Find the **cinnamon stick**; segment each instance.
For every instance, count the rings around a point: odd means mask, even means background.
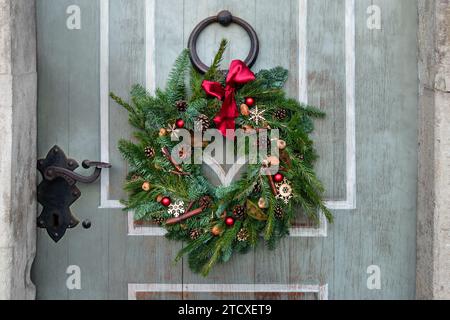
[[[277,187],[276,189],[275,183],[273,179],[273,176],[271,175],[269,170],[267,170],[267,174],[269,181],[272,191],[272,194],[273,192],[274,196],[277,196],[278,192],[277,191]]]
[[[287,163],[288,167],[288,168],[292,168],[292,162],[289,156],[285,150],[282,150],[281,153],[281,157],[283,161]]]
[[[186,210],[186,212],[189,212],[192,208],[195,203],[195,201],[192,201],[188,206]]]
[[[173,225],[179,223],[197,215],[198,215],[203,212],[203,208],[199,208],[192,211],[186,213],[178,217],[173,218],[169,219],[166,221],[166,225]]]
[[[183,173],[183,170],[180,165],[177,164],[172,157],[169,151],[165,146],[163,149],[162,147],[162,152],[163,154],[166,158],[174,167],[179,173]]]
[[[170,173],[180,176],[189,176],[190,174],[190,173],[175,171],[176,170],[172,170],[171,172],[170,170]]]

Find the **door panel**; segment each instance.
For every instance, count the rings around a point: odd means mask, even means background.
[[[102,181],[93,185],[80,185],[82,196],[71,209],[80,220],[91,219],[93,226],[88,230],[78,227],[68,231],[59,244],[54,244],[43,229],[38,231],[38,251],[32,274],[39,299],[165,299],[169,298],[258,299],[272,298],[293,299],[413,298],[415,283],[415,230],[417,167],[417,72],[416,49],[417,5],[407,0],[320,0],[252,1],[230,0],[38,0],[39,126],[39,154],[42,158],[53,145],[58,144],[71,158],[109,161],[114,168],[102,174]],[[120,208],[118,200],[126,196],[121,188],[128,168],[116,148],[118,139],[130,137],[132,131],[127,122],[127,113],[107,99],[110,90],[126,98],[133,83],[145,84],[150,91],[164,85],[173,62],[186,45],[190,32],[199,21],[226,8],[251,24],[260,36],[261,52],[253,70],[281,65],[291,72],[286,89],[289,95],[318,106],[327,113],[327,118],[317,122],[314,137],[320,157],[316,168],[327,189],[326,197],[336,216],[335,223],[329,225],[324,221],[318,226],[299,222],[288,239],[284,240],[275,251],[269,251],[261,245],[253,253],[234,257],[230,263],[215,267],[208,279],[192,274],[185,263],[173,264],[173,260],[182,244],[166,241],[160,229],[148,223],[134,223]],[[249,49],[248,36],[237,27],[210,26],[199,39],[199,55],[207,63],[211,61],[221,39],[225,37],[231,41],[224,66],[232,59],[245,57]],[[70,290],[66,285],[66,269],[73,264],[81,269],[81,289]],[[67,7],[77,5],[81,10],[81,30],[66,29]],[[382,15],[381,29],[369,30],[367,8],[372,5],[380,6]],[[373,265],[380,267],[381,290],[369,290],[367,268]]]

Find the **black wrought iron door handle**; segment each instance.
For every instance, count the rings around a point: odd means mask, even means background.
[[[83,168],[88,169],[92,167],[96,168],[91,176],[83,176],[65,168],[53,166],[50,166],[45,170],[44,175],[45,179],[52,181],[59,177],[64,179],[71,185],[77,184],[77,182],[89,184],[95,182],[99,177],[101,173],[102,169],[106,169],[111,168],[111,164],[100,162],[95,162],[88,160],[84,160],[82,164]]]
[[[217,16],[208,17],[197,25],[192,32],[188,41],[188,46],[192,63],[197,70],[203,74],[207,72],[209,68],[206,64],[202,62],[197,53],[197,41],[201,33],[210,25],[214,23],[218,23],[225,27],[229,26],[231,23],[235,23],[240,26],[246,31],[250,38],[251,43],[250,52],[245,61],[245,64],[252,67],[256,61],[259,53],[259,39],[256,32],[251,25],[244,20],[240,18],[233,16],[230,12],[225,10],[220,12]]]
[[[96,162],[88,160],[83,161],[82,165],[84,169],[95,168],[93,173],[89,176],[83,176],[73,171],[80,166],[76,160],[68,159],[62,149],[55,145],[49,152],[45,159],[38,160],[38,169],[42,175],[43,179],[38,188],[38,202],[43,206],[43,210],[37,220],[38,227],[45,228],[52,239],[57,242],[63,237],[67,229],[76,227],[79,223],[78,219],[71,214],[70,206],[81,197],[81,193],[76,185],[77,182],[86,183],[94,183],[100,176],[102,169],[112,168],[110,164],[101,162]]]

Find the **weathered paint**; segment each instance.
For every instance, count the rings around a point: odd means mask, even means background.
[[[90,230],[74,229],[56,246],[39,230],[38,255],[33,272],[39,298],[128,298],[128,284],[185,285],[224,284],[327,285],[330,299],[368,298],[413,298],[415,282],[415,233],[417,162],[417,61],[416,56],[417,6],[411,1],[291,0],[278,3],[268,0],[249,1],[229,0],[156,0],[155,13],[149,7],[152,1],[109,0],[108,88],[124,96],[134,82],[142,82],[151,87],[154,73],[156,86],[164,83],[175,58],[185,46],[190,32],[198,21],[227,8],[253,25],[260,36],[262,51],[254,70],[281,65],[292,71],[286,89],[291,96],[305,98],[328,113],[327,120],[317,122],[315,137],[320,157],[317,169],[327,188],[327,200],[344,202],[348,197],[349,161],[355,157],[356,210],[335,210],[336,222],[328,226],[328,237],[288,238],[273,252],[260,246],[250,254],[235,257],[228,265],[218,266],[207,279],[191,274],[186,263],[175,265],[171,262],[181,245],[157,236],[129,236],[128,216],[119,209],[100,208],[99,185],[82,186],[83,197],[72,209],[81,219],[89,218],[94,224]],[[82,30],[74,31],[65,30],[65,8],[74,1],[41,0],[38,4],[39,76],[39,154],[43,155],[56,142],[76,159],[101,158],[100,115],[100,73],[101,49],[100,1],[76,0],[82,11]],[[108,115],[109,133],[109,157],[115,168],[109,173],[108,199],[117,200],[124,195],[121,189],[126,166],[115,147],[117,140],[130,134],[125,112],[110,102]],[[199,54],[206,61],[210,61],[221,38],[226,36],[232,42],[225,63],[234,58],[245,58],[249,45],[243,30],[233,26],[228,29],[213,25],[199,39]],[[82,291],[68,291],[65,286],[66,267],[73,264],[80,265],[82,272]],[[382,30],[368,30],[366,8],[373,4],[380,5],[383,16]],[[369,265],[380,265],[382,287],[380,291],[366,289]],[[351,126],[348,109],[354,98],[356,135],[347,135]],[[355,154],[348,153],[349,138],[356,141]],[[194,291],[184,296],[190,298],[207,297],[204,293]],[[349,38],[349,30],[353,15],[355,19],[354,39]],[[167,291],[167,295],[158,293],[157,298],[173,297],[174,291]],[[145,41],[155,34],[154,49]],[[231,292],[227,297],[240,298],[243,292]],[[354,83],[350,83],[353,64],[356,69]],[[307,25],[306,34],[302,34],[300,25]],[[155,17],[154,26],[145,17]],[[299,14],[302,7],[308,10],[304,15]],[[355,45],[355,52],[347,51]]]

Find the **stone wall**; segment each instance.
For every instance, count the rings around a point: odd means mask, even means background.
[[[419,166],[418,199],[417,250],[417,299],[450,299],[450,0],[419,0],[419,74],[420,82],[419,111],[420,122],[419,135]]]
[[[0,0],[0,183],[0,299],[34,299],[35,295],[34,287],[30,279],[30,271],[36,247],[36,142],[36,98],[37,92],[35,5],[35,0]]]

